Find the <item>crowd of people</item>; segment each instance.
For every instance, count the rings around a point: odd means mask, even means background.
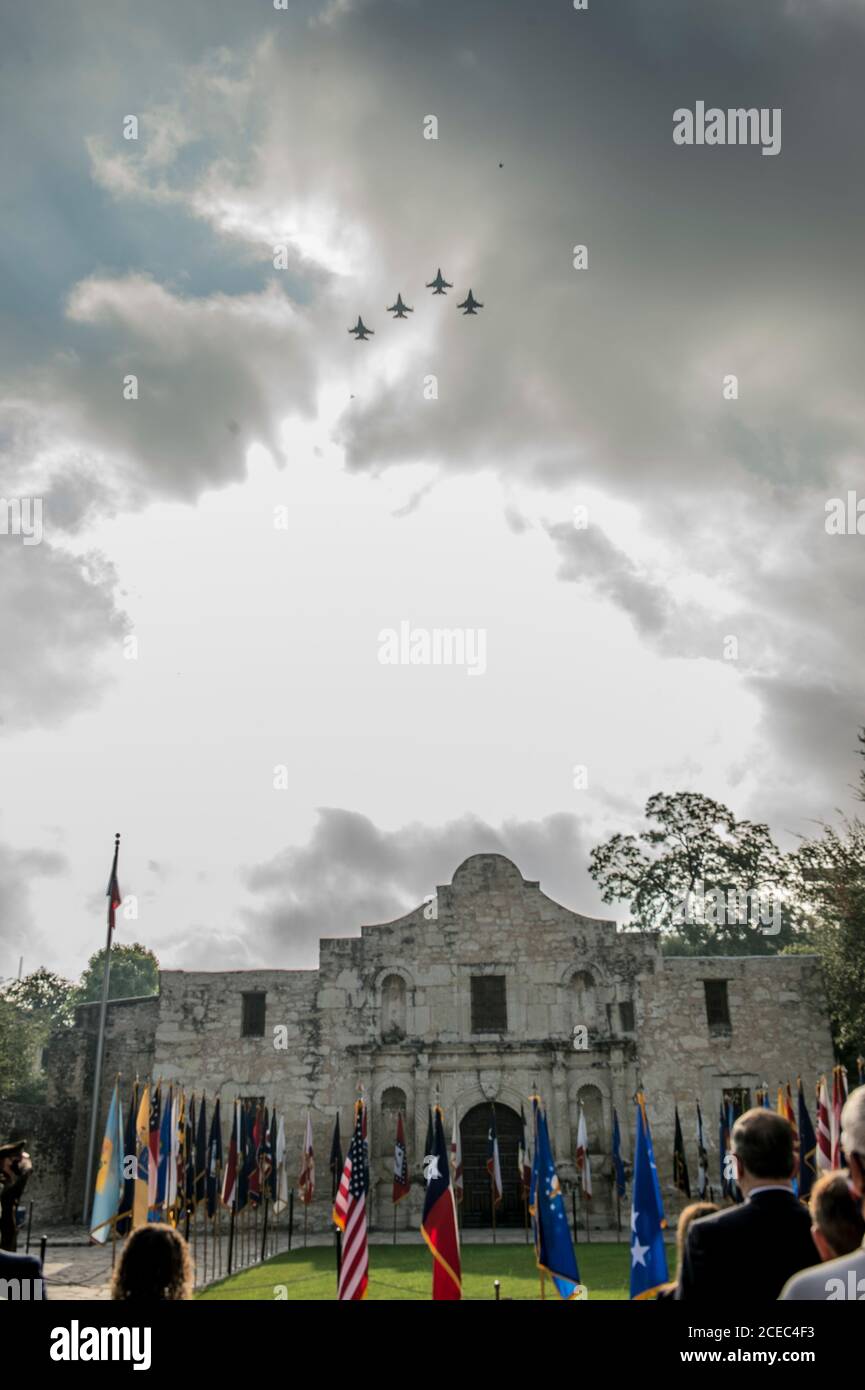
[[[841,1114],[841,1145],[849,1167],[820,1175],[805,1206],[794,1190],[799,1161],[792,1125],[782,1116],[762,1108],[749,1109],[733,1124],[731,1149],[741,1202],[721,1210],[712,1202],[691,1203],[680,1215],[677,1230],[678,1276],[661,1290],[658,1298],[734,1307],[780,1299],[784,1301],[865,1300],[865,1089],[863,1085],[850,1094]],[[155,1222],[135,1229],[124,1243],[112,1281],[111,1298],[120,1301],[172,1301],[192,1298],[192,1263],[188,1244],[175,1228]],[[22,1142],[0,1147],[0,1279],[32,1280],[43,1277],[40,1261],[34,1256],[16,1253],[17,1231],[15,1212],[32,1166]]]
[[[823,1173],[813,1187],[807,1207],[797,1196],[795,1188],[799,1164],[793,1128],[785,1117],[763,1108],[748,1109],[734,1124],[731,1135],[731,1150],[741,1202],[720,1211],[713,1203],[693,1203],[682,1211],[677,1230],[678,1276],[660,1292],[659,1298],[721,1305],[752,1304],[769,1300],[800,1301],[865,1300],[865,1085],[850,1093],[841,1114],[841,1145],[848,1168]]]

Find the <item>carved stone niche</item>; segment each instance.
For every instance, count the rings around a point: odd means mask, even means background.
[[[501,1078],[499,1072],[487,1071],[481,1071],[479,1074],[479,1085],[482,1093],[487,1100],[494,1101],[500,1090],[501,1086]]]

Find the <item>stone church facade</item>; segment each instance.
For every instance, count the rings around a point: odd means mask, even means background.
[[[521,1108],[530,1117],[529,1095],[537,1088],[547,1108],[560,1174],[566,1184],[575,1180],[575,1144],[580,1103],[586,1114],[594,1178],[593,1225],[613,1221],[611,1142],[614,1107],[619,1115],[624,1158],[632,1158],[634,1092],[645,1089],[662,1186],[669,1191],[675,1104],[679,1107],[693,1179],[696,1175],[695,1102],[700,1102],[710,1143],[711,1172],[717,1186],[718,1105],[732,1091],[747,1105],[760,1084],[814,1077],[832,1066],[833,1054],[819,960],[816,956],[665,958],[655,937],[618,930],[614,921],[585,917],[551,900],[504,856],[478,853],[465,861],[433,898],[394,922],[365,926],[358,937],[321,940],[318,970],[162,971],[158,997],[113,1002],[109,1008],[102,1117],[116,1072],[126,1093],[136,1074],[179,1083],[228,1109],[236,1096],[260,1098],[285,1113],[290,1171],[298,1171],[307,1110],[312,1115],[318,1192],[310,1213],[311,1229],[329,1226],[329,1156],[334,1118],[339,1113],[344,1146],[360,1084],[369,1103],[373,1225],[390,1228],[393,1145],[398,1111],[404,1112],[413,1190],[396,1210],[398,1226],[417,1225],[422,1201],[420,1174],[430,1104],[442,1104],[449,1136],[455,1113],[460,1120],[466,1173],[465,1225],[490,1224],[489,1185],[484,1165],[491,1108],[494,1104],[506,1191],[499,1224],[522,1225],[515,1160]],[[70,1103],[68,1184],[44,1189],[67,1217],[80,1213],[97,1008],[82,1006],[73,1044],[52,1067],[57,1102]]]

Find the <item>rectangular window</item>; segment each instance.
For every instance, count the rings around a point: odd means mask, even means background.
[[[624,1001],[619,1003],[620,1028],[623,1033],[630,1033],[635,1031],[635,1013],[633,1001]]]
[[[731,1029],[728,995],[728,982],[724,980],[706,980],[704,983],[707,1021],[710,1030],[727,1031]]]
[[[246,992],[242,994],[242,1025],[241,1036],[246,1037],[264,1037],[265,1030],[266,992]]]
[[[473,1033],[504,1033],[507,1027],[506,980],[504,976],[483,975],[471,977],[471,1029]]]

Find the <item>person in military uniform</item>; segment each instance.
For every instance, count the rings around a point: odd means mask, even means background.
[[[26,1150],[26,1140],[20,1140],[0,1146],[0,1250],[15,1252],[17,1247],[17,1208],[33,1169],[30,1157]]]

